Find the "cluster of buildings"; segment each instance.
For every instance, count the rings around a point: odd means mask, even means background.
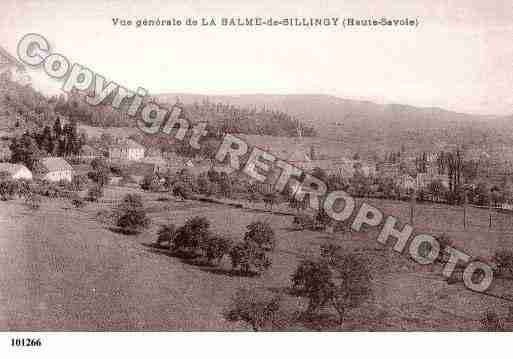
[[[57,182],[62,180],[67,181],[71,181],[75,173],[74,169],[67,161],[60,157],[46,157],[38,160],[33,171],[29,170],[25,165],[9,163],[0,163],[0,173],[6,173],[13,179],[24,179],[28,180],[37,179],[46,180],[52,182]]]
[[[436,154],[429,154],[427,157],[427,162],[425,167],[425,171],[418,171],[414,166],[414,159],[406,159],[405,161],[395,162],[381,162],[376,165],[376,173],[381,178],[390,178],[401,189],[407,191],[416,191],[427,188],[429,184],[435,181],[439,181],[444,186],[448,188],[449,186],[449,177],[446,173],[442,173],[439,168]]]

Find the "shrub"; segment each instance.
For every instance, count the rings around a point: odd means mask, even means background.
[[[282,297],[278,295],[270,295],[261,291],[243,289],[239,289],[234,295],[230,304],[224,315],[225,318],[230,321],[244,321],[250,325],[254,331],[258,331],[268,325],[272,325],[276,320],[281,307]]]
[[[140,229],[148,227],[150,221],[146,214],[143,210],[130,210],[123,214],[119,217],[117,222],[117,226],[122,228],[125,232],[130,233],[137,233]]]
[[[149,190],[147,191],[157,192],[161,190],[163,186],[162,186],[160,182],[160,178],[155,174],[147,174],[149,175],[145,175],[140,185],[143,190]]]
[[[241,242],[232,247],[229,253],[231,260],[233,269],[241,268],[239,269],[245,273],[260,273],[268,269],[272,263],[270,259],[267,256],[265,251],[254,242]]]
[[[203,173],[198,176],[197,183],[197,192],[203,195],[210,196],[215,194],[216,190],[215,184],[210,181],[209,176],[205,173]]]
[[[88,172],[88,177],[102,187],[108,183],[111,174],[110,169],[105,160],[101,158],[95,158],[91,163],[92,171]]]
[[[249,242],[253,242],[257,244],[261,248],[266,251],[270,251],[274,249],[275,245],[275,236],[274,232],[269,223],[260,221],[255,221],[247,226],[247,231],[244,236],[244,241]]]
[[[168,224],[170,225],[162,225],[159,230],[158,232],[157,245],[161,246],[162,244],[167,242],[169,247],[171,247],[175,236],[176,234],[176,227],[172,224]]]
[[[200,245],[211,236],[209,231],[210,223],[205,217],[200,217],[196,216],[187,220],[183,226],[178,229],[174,239],[174,244],[173,249],[190,253],[196,253],[200,251]]]
[[[305,230],[307,229],[312,230],[314,226],[314,220],[310,215],[306,214],[298,214],[294,216],[293,223],[294,228],[298,230]]]
[[[88,193],[86,199],[91,202],[97,202],[99,198],[103,197],[103,190],[101,186],[97,185],[98,186],[91,187],[88,191]]]
[[[18,186],[16,181],[9,179],[5,179],[0,182],[0,196],[3,201],[5,201],[13,199],[16,194],[18,194]]]
[[[200,246],[203,252],[203,257],[207,260],[209,264],[213,265],[214,264],[219,265],[223,257],[230,252],[231,246],[231,242],[228,240],[218,235],[212,235],[205,240],[201,242]]]
[[[172,191],[173,195],[182,199],[187,199],[191,198],[191,193],[192,191],[190,186],[189,186],[184,182],[177,182],[173,185],[173,189]]]
[[[116,209],[117,221],[117,226],[122,228],[126,233],[137,233],[140,229],[149,227],[150,221],[143,206],[142,199],[139,194],[127,194],[123,199]]]

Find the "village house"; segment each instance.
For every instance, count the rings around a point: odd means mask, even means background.
[[[139,161],[143,159],[145,155],[145,148],[138,143],[130,139],[125,139],[120,141],[108,147],[109,158],[110,160],[119,161]]]
[[[0,163],[0,173],[5,172],[3,173],[8,173],[11,178],[14,179],[20,179],[31,180],[33,177],[32,172],[25,166],[21,164],[5,163]]]
[[[41,158],[36,164],[36,169],[35,171],[40,179],[47,180],[51,182],[55,182],[63,180],[67,181],[71,181],[73,177],[75,172],[73,168],[67,161],[60,157],[47,157],[45,158]]]

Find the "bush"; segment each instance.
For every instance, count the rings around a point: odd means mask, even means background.
[[[257,244],[261,248],[266,251],[270,251],[274,249],[275,245],[275,236],[274,232],[269,223],[260,221],[255,221],[248,225],[247,228],[248,229],[244,236],[244,241],[249,242],[253,242]]]
[[[170,225],[162,225],[160,228],[158,232],[157,245],[161,246],[162,244],[167,242],[169,247],[172,247],[173,241],[176,234],[176,227],[172,224],[168,224]]]
[[[205,173],[203,173],[198,176],[197,183],[197,189],[198,193],[203,195],[210,196],[214,195],[216,192],[216,188],[215,184],[210,181],[209,176]]]
[[[3,201],[5,201],[13,199],[15,195],[19,194],[17,182],[13,180],[9,179],[5,179],[0,182],[0,196]]]
[[[234,295],[230,304],[224,315],[225,318],[230,321],[244,321],[250,325],[254,331],[258,331],[269,325],[274,325],[281,307],[282,297],[278,295],[272,295],[260,291],[243,289],[239,289]]]
[[[140,185],[143,190],[151,191],[153,192],[157,192],[161,191],[163,187],[160,182],[160,178],[155,174],[147,174],[149,175],[145,175]]]
[[[201,242],[200,246],[203,252],[204,257],[210,265],[219,265],[223,257],[230,252],[231,246],[231,242],[228,240],[218,235],[213,235]]]
[[[270,259],[267,256],[265,251],[254,242],[243,242],[237,244],[231,248],[229,255],[231,259],[233,269],[239,269],[245,273],[260,273],[268,269],[272,263]]]
[[[314,220],[310,215],[306,214],[298,214],[294,216],[293,223],[294,228],[298,230],[304,230],[308,229],[309,230],[313,230],[314,224]]]
[[[97,185],[98,186],[91,187],[88,191],[88,193],[86,199],[91,202],[97,202],[99,198],[103,197],[103,189],[101,186]]]
[[[143,206],[142,200],[140,196],[136,194],[129,194],[124,197],[123,201],[119,204],[116,210],[117,214],[117,226],[122,228],[125,232],[130,233],[137,233],[140,229],[148,227],[150,223],[150,219],[148,218],[145,210]]]
[[[210,230],[209,232],[210,222],[204,217],[200,217],[196,216],[187,220],[183,226],[178,229],[174,239],[174,244],[173,249],[191,254],[200,254],[201,249],[200,247],[203,242],[210,238]]]
[[[150,221],[146,214],[143,210],[133,210],[125,213],[120,216],[117,222],[117,226],[122,228],[126,233],[137,233],[140,229],[148,227]]]
[[[182,199],[187,199],[191,198],[192,188],[184,182],[177,182],[173,185],[173,189],[172,191],[173,195]]]

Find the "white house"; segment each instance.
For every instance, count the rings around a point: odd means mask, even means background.
[[[111,160],[132,161],[139,161],[144,158],[145,154],[145,148],[138,143],[130,139],[125,139],[113,145],[109,146],[109,157]]]
[[[47,157],[39,160],[37,164],[37,168],[38,176],[42,179],[47,180],[52,182],[56,182],[62,180],[71,181],[74,174],[74,170],[72,166],[66,161],[60,157]]]
[[[9,174],[12,179],[23,179],[30,180],[33,178],[32,173],[27,167],[21,164],[5,163],[0,163],[0,173],[5,172]]]

